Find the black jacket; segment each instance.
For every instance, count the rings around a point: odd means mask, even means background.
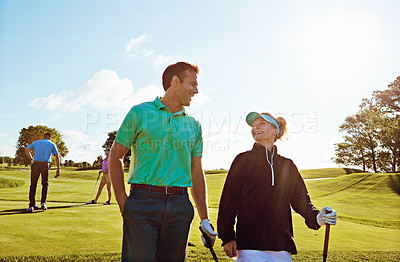
[[[293,235],[291,208],[302,216],[309,228],[316,229],[320,227],[317,222],[316,217],[319,212],[312,204],[303,180],[292,160],[283,157],[277,154],[275,145],[273,159],[274,177],[272,177],[271,167],[266,158],[266,148],[255,142],[252,150],[239,154],[233,162],[226,179],[219,206],[219,211],[217,225],[218,233],[224,244],[236,239],[238,250],[249,249],[254,250],[287,251],[293,254],[297,253]],[[237,216],[236,232],[235,236],[234,225]],[[269,162],[271,162],[271,152],[269,152]]]

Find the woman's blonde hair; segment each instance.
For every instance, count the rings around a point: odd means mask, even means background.
[[[286,120],[282,117],[278,117],[276,118],[272,115],[270,113],[266,112],[267,113],[260,113],[267,115],[271,117],[278,123],[279,129],[279,134],[276,135],[275,141],[279,139],[280,140],[282,140],[283,136],[285,136],[287,132],[287,124]]]

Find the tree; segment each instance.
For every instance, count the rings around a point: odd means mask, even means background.
[[[104,152],[109,151],[107,150],[111,150],[111,148],[117,134],[117,131],[113,131],[113,132],[108,133],[108,137],[104,144],[101,146],[104,148]]]
[[[388,85],[388,89],[381,91],[374,91],[373,94],[372,102],[384,115],[380,122],[381,127],[380,138],[382,145],[382,147],[386,154],[384,155],[391,166],[390,171],[395,172],[400,165],[400,75],[393,82]]]
[[[357,155],[362,157],[361,161],[356,160],[356,157],[346,164],[362,163],[363,169],[368,168],[372,168],[377,173],[377,165],[376,160],[378,147],[377,134],[377,120],[379,117],[374,109],[362,106],[360,110],[357,114],[350,116],[346,118],[344,123],[340,127],[340,132],[344,132],[348,134],[345,138],[352,144],[352,146],[358,153]],[[336,160],[339,162],[341,160]]]
[[[380,122],[381,128],[380,127],[379,137],[381,144],[382,149],[385,153],[381,158],[382,160],[384,156],[386,160],[385,166],[390,165],[390,168],[384,168],[387,170],[392,172],[396,172],[396,169],[399,167],[400,163],[400,116],[398,115],[393,117],[389,116],[383,116]]]
[[[81,163],[79,163],[79,167],[84,168],[82,169],[90,168],[91,167],[90,163],[89,163],[85,161]]]
[[[65,160],[64,165],[66,167],[73,167],[75,165],[74,161],[70,160]]]
[[[381,91],[374,91],[371,99],[363,99],[358,113],[346,118],[344,123],[340,127],[340,131],[347,134],[344,136],[345,142],[335,144],[335,157],[331,159],[336,163],[346,165],[363,166],[364,171],[371,168],[376,172],[379,170],[386,172],[390,171],[395,172],[398,168],[400,164],[400,76],[395,81],[389,85],[387,90]]]
[[[6,156],[7,157],[1,157],[1,158],[3,162],[1,163],[11,165],[14,161],[14,159],[10,157]]]
[[[400,76],[398,76],[392,83],[388,85],[388,89],[383,91],[374,91],[373,95],[375,100],[383,107],[381,108],[385,108],[387,112],[395,112],[399,113],[400,111]]]
[[[102,156],[98,156],[96,160],[94,161],[92,166],[95,167],[100,167],[102,166],[103,158]]]
[[[109,150],[111,150],[111,148],[117,134],[117,131],[113,131],[113,132],[108,133],[108,137],[106,141],[103,145],[104,151],[105,152]],[[125,155],[124,160],[124,164],[125,166],[129,166],[131,154],[131,149],[129,149],[128,153]]]
[[[68,150],[63,140],[62,139],[62,135],[55,129],[44,126],[38,125],[36,126],[30,126],[27,128],[22,128],[19,134],[18,142],[17,142],[15,158],[15,163],[24,165],[26,166],[30,164],[30,160],[26,156],[24,151],[26,147],[32,143],[37,140],[42,140],[44,134],[48,132],[52,134],[52,141],[57,147],[60,159],[64,158],[68,154]]]
[[[332,159],[336,164],[340,165],[351,166],[362,167],[363,171],[367,170],[366,156],[365,155],[364,148],[360,142],[350,136],[344,136],[345,142],[341,143],[335,143],[335,155]]]

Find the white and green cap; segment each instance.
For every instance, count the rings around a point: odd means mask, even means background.
[[[280,131],[279,126],[275,119],[270,116],[269,115],[256,112],[250,112],[246,117],[246,121],[251,127],[254,121],[254,120],[260,117],[261,117],[268,122],[274,124],[276,127],[278,131],[278,135]]]

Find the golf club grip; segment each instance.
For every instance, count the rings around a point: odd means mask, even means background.
[[[211,241],[207,235],[206,234],[201,227],[200,225],[199,228],[201,232],[205,239],[207,245],[211,247]]]
[[[209,247],[207,247],[210,251],[215,261],[218,262],[218,259],[216,255],[214,250],[213,250],[210,238],[208,237],[201,227],[200,225],[199,228],[199,229],[204,237],[207,245]]]

